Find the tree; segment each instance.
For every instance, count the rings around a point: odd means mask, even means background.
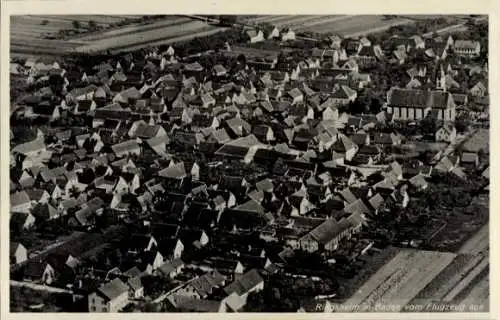
[[[88,25],[89,29],[94,30],[96,30],[98,27],[96,22],[92,20],[90,20],[89,22],[88,20]]]
[[[81,25],[79,21],[77,20],[73,20],[72,23],[74,29],[80,29]]]
[[[219,21],[220,25],[229,26],[230,26],[234,25],[237,21],[237,16],[235,15],[223,15],[219,16]]]

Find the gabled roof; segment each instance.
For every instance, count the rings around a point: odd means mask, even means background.
[[[111,281],[105,284],[98,289],[98,292],[102,294],[106,298],[109,300],[113,300],[125,293],[128,292],[128,286],[124,283],[118,278],[116,278]]]
[[[422,108],[436,108],[445,109],[449,107],[453,107],[454,103],[452,95],[448,92],[438,91],[428,91],[412,89],[406,89],[392,88],[388,94],[388,105],[392,106]]]
[[[10,196],[10,203],[11,207],[12,207],[29,203],[31,202],[31,200],[27,193],[24,191],[19,191],[21,192],[12,193]]]
[[[114,153],[117,153],[115,154],[121,153],[125,151],[131,151],[137,149],[141,148],[140,147],[136,140],[129,140],[121,143],[116,144],[111,147]]]
[[[176,164],[175,164],[164,169],[158,172],[158,175],[162,177],[174,179],[181,179],[185,177],[186,177],[186,172],[184,164],[184,162],[180,162]]]
[[[256,201],[254,200],[250,200],[234,208],[234,210],[251,212],[260,214],[264,214],[265,213],[265,209]]]
[[[338,99],[350,99],[354,96],[356,95],[356,91],[353,90],[347,86],[343,85],[337,90],[333,93],[332,97]]]
[[[175,270],[180,267],[184,265],[184,262],[180,259],[175,259],[166,262],[158,268],[159,271],[165,275],[168,275]]]
[[[256,286],[263,282],[264,280],[256,269],[252,269],[236,279],[237,280],[232,283],[223,289],[229,295],[233,293],[236,293],[241,296],[247,293],[251,290]]]
[[[334,143],[333,148],[335,151],[344,153],[352,149],[356,148],[356,146],[353,141],[348,138],[348,137],[342,134],[343,135],[339,135],[339,139]]]
[[[46,148],[46,146],[43,140],[44,139],[36,139],[28,142],[17,145],[13,148],[12,147],[11,153],[15,153],[26,154],[32,152],[40,151]]]

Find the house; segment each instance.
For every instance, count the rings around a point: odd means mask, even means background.
[[[446,142],[450,143],[455,141],[457,134],[456,129],[453,125],[449,124],[446,124],[440,128],[436,131],[435,138],[437,142]]]
[[[347,217],[342,218],[338,221],[334,219],[328,219],[301,238],[299,239],[300,247],[304,250],[311,252],[322,251],[333,251],[337,249],[340,241],[345,237],[349,238],[351,234],[359,231],[363,222],[363,219],[360,212],[355,212]]]
[[[222,146],[214,153],[216,156],[231,159],[237,159],[242,160],[246,163],[251,163],[256,152],[261,146],[262,148],[262,143],[257,139],[255,135],[251,134],[250,135],[230,141]]]
[[[23,275],[24,280],[32,282],[45,284],[50,285],[56,280],[56,276],[54,267],[50,264],[46,262],[36,261],[30,261],[24,266]]]
[[[76,115],[80,115],[87,114],[93,111],[97,108],[97,103],[93,100],[78,100],[72,112]]]
[[[352,102],[354,102],[357,96],[357,92],[348,87],[349,86],[342,85],[334,91],[330,98],[331,98],[335,105],[345,106]]]
[[[391,146],[400,145],[402,141],[402,139],[400,135],[393,133],[375,133],[373,136],[372,143],[376,145],[387,146]]]
[[[170,165],[166,168],[158,172],[158,176],[163,177],[169,179],[181,180],[187,177],[187,173],[185,169],[184,162],[179,162],[175,164],[171,161]]]
[[[480,51],[481,47],[479,42],[477,41],[465,40],[456,40],[453,45],[453,49],[454,51],[458,56],[470,58],[478,57],[480,55]]]
[[[333,144],[332,149],[337,153],[342,154],[346,161],[351,161],[359,149],[359,147],[351,140],[346,136],[342,134],[339,134],[337,141]]]
[[[122,91],[115,95],[115,96],[112,101],[114,103],[118,103],[124,105],[135,103],[138,99],[140,99],[141,95],[140,91],[135,87],[131,87],[127,89]]]
[[[214,270],[194,279],[190,281],[182,288],[176,291],[176,294],[193,298],[200,299],[205,299],[215,291],[215,290],[225,285],[226,277],[220,274],[218,271]]]
[[[116,278],[111,281],[101,286],[95,291],[88,295],[88,306],[89,312],[107,312],[114,313],[119,311],[126,306],[129,302],[129,287],[123,281],[118,278]]]
[[[16,145],[16,146],[11,149],[11,153],[16,154],[21,154],[26,156],[27,157],[32,158],[36,158],[35,159],[40,156],[43,152],[47,151],[47,150],[43,137],[37,137],[36,139],[31,141]]]
[[[226,76],[227,74],[227,69],[223,66],[224,65],[218,64],[213,67],[213,72],[215,76],[219,77]]]
[[[167,135],[167,133],[163,127],[159,125],[153,125],[147,124],[144,120],[140,120],[133,123],[128,133],[131,138],[138,138],[146,140],[147,139],[162,137]]]
[[[268,36],[268,40],[275,39],[279,39],[280,37],[280,32],[278,28],[274,27],[272,31],[270,32]]]
[[[456,106],[451,93],[440,91],[428,91],[413,89],[406,89],[392,88],[387,95],[387,112],[392,115],[393,120],[405,120],[414,119],[419,120],[428,116],[431,111],[436,112],[437,120],[454,121],[456,116]]]
[[[274,133],[271,127],[267,125],[258,125],[254,127],[253,132],[253,133],[261,142],[266,143],[270,142],[275,140]]]
[[[44,119],[47,121],[54,121],[60,118],[61,114],[60,113],[60,107],[54,103],[44,101],[32,107],[32,112],[30,116]]]
[[[469,152],[463,152],[461,156],[460,161],[461,165],[466,168],[472,170],[476,170],[479,165],[479,157],[477,153]]]
[[[163,264],[156,270],[157,274],[159,274],[165,277],[172,278],[174,278],[181,273],[185,265],[183,261],[182,260],[177,258],[166,262]]]
[[[238,277],[237,277],[235,281],[224,288],[224,291],[228,296],[234,293],[241,297],[246,301],[246,299],[251,292],[256,292],[260,291],[264,289],[264,280],[256,269],[253,269]]]
[[[250,29],[246,31],[245,34],[247,38],[250,43],[254,43],[261,42],[265,40],[262,30],[261,30]]]
[[[144,295],[144,287],[139,276],[134,276],[136,277],[129,277],[127,280],[126,284],[129,288],[129,298],[134,299],[139,299],[143,297]]]
[[[162,254],[158,251],[154,250],[150,250],[148,251],[142,252],[142,253],[138,255],[141,257],[142,262],[146,267],[145,272],[149,274],[153,273],[153,272],[161,266],[164,262],[164,258]]]
[[[475,97],[483,97],[487,95],[488,90],[486,86],[480,81],[469,90],[470,95],[474,96]]]
[[[223,303],[222,301],[206,299],[199,299],[178,294],[174,293],[174,294],[168,296],[166,300],[167,304],[167,310],[175,312],[185,312],[208,313],[222,313],[229,309],[228,308],[227,303]]]
[[[68,103],[71,102],[75,102],[85,100],[92,100],[96,91],[98,90],[98,87],[94,85],[88,85],[88,86],[81,88],[76,88],[70,91],[66,96],[66,100]]]
[[[303,93],[297,88],[294,88],[288,92],[288,94],[292,99],[292,104],[294,105],[303,101],[304,97]]]
[[[31,209],[32,205],[31,200],[29,196],[26,191],[19,191],[21,192],[16,192],[11,194],[10,197],[10,211],[12,212],[29,213]]]
[[[281,31],[281,40],[284,41],[290,41],[295,40],[295,32],[292,30],[288,28],[287,28]]]
[[[11,241],[10,244],[10,264],[20,264],[26,261],[27,261],[28,257],[27,249],[20,243]]]
[[[126,156],[134,155],[139,156],[141,152],[141,149],[139,145],[136,140],[129,140],[116,144],[111,147],[116,157],[120,158]]]
[[[419,191],[424,190],[428,187],[428,184],[423,175],[419,174],[417,174],[408,180],[409,183],[414,189]]]

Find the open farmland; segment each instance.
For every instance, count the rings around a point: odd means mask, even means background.
[[[384,29],[394,25],[412,23],[413,20],[403,18],[385,19],[381,16],[373,15],[353,15],[351,16],[339,16],[335,17],[329,16],[325,16],[324,23],[319,20],[311,24],[306,24],[298,29],[298,31],[306,31],[320,33],[332,33],[347,37],[348,36],[360,34],[365,34],[382,31]]]
[[[70,40],[57,39],[60,32],[64,30],[74,30],[74,23],[79,23],[84,30],[88,25],[89,21],[95,22],[96,26],[105,30],[109,29],[112,25],[131,19],[137,18],[137,16],[127,15],[24,15],[11,16],[10,39],[10,50],[13,55],[33,54],[42,55],[52,55],[64,53],[84,44],[83,39],[79,39],[76,35]]]
[[[350,16],[332,15],[282,15],[280,16],[263,16],[252,19],[245,20],[245,23],[250,24],[268,23],[279,28],[283,28],[288,27],[294,30],[300,30],[300,29],[311,25],[318,24],[326,23],[328,21]]]
[[[487,256],[483,255],[460,254],[436,277],[413,299],[409,305],[423,305],[427,306],[432,303],[438,304],[442,303],[451,304],[458,304],[463,298],[465,292],[465,299],[473,299],[478,300],[474,304],[478,305],[483,304],[488,299],[484,295],[484,289],[488,290],[488,282],[483,281],[484,275],[487,275],[489,264]],[[472,304],[463,303],[462,307],[469,308]],[[431,311],[441,311],[439,310],[428,310]],[[467,309],[463,311],[473,311]],[[480,312],[486,310],[476,310]],[[410,311],[419,311],[417,310],[407,310]]]
[[[12,16],[11,21],[11,52],[15,55],[32,54],[43,55],[60,54],[73,51],[83,51],[117,49],[123,48],[127,49],[131,46],[141,46],[164,39],[192,34],[193,36],[204,36],[195,32],[217,29],[200,21],[194,21],[190,18],[171,15],[148,24],[134,23],[119,28],[111,27],[128,19],[139,19],[140,16],[99,15],[89,16],[67,15],[48,15],[34,16],[26,15],[24,16]],[[74,21],[78,22],[82,28],[86,28],[89,21],[94,21],[101,30],[82,34],[76,34],[64,40],[56,39],[61,31],[74,29]]]
[[[188,35],[196,36],[196,33],[204,31],[217,29],[219,29],[204,22],[197,20],[178,25],[159,27],[153,29],[139,30],[130,34],[126,34],[117,36],[112,36],[92,42],[86,45],[81,46],[76,49],[77,51],[84,52],[106,50],[115,50],[132,47],[143,44],[153,43],[165,39],[173,38]]]
[[[489,224],[486,224],[472,237],[460,248],[459,252],[467,254],[480,254],[478,253],[489,251]]]
[[[346,301],[343,305],[348,306],[356,306],[356,310],[343,310],[346,311],[363,311],[398,312],[404,310],[404,307],[433,279],[454,260],[457,254],[409,249],[405,249],[400,252],[390,261],[380,269],[366,282],[357,291],[351,298]],[[390,310],[377,310],[377,306],[390,306]]]
[[[490,289],[489,280],[489,274],[487,273],[477,278],[476,277],[476,281],[472,287],[471,291],[468,291],[464,298],[459,303],[468,306],[479,306],[478,310],[472,310],[478,312],[489,312],[489,287]]]

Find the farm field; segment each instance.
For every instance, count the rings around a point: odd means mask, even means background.
[[[459,252],[469,254],[478,254],[484,251],[489,251],[489,224],[486,224],[471,238],[460,248]]]
[[[73,29],[73,21],[78,21],[84,28],[89,21],[93,21],[99,26],[103,28],[109,28],[110,25],[124,20],[136,17],[131,15],[36,15],[18,15],[16,16],[11,16],[10,39],[10,48],[11,54],[18,57],[26,54],[49,55],[57,55],[76,48],[84,43],[77,39],[67,40],[48,39],[45,37],[54,37],[62,30]]]
[[[300,31],[307,31],[319,33],[334,33],[346,37],[383,31],[383,30],[395,25],[412,23],[413,20],[401,18],[398,18],[386,20],[381,16],[373,15],[354,15],[352,16],[339,17],[339,19],[331,21],[332,18],[327,18],[323,24],[319,22],[312,25],[300,28]]]
[[[482,306],[482,309],[475,311],[478,312],[489,312],[489,275],[485,274],[477,280],[473,287],[459,303],[468,306]]]
[[[478,299],[483,298],[482,304],[485,298],[480,294],[475,293],[478,289],[481,293],[483,289],[488,287],[488,282],[482,284],[477,288],[479,281],[478,280],[485,271],[487,272],[489,264],[488,257],[483,255],[460,254],[437,276],[411,301],[409,305],[428,305],[429,302],[444,303],[454,303],[460,300],[459,298],[466,290],[472,286],[472,290],[470,290],[466,297]],[[411,311],[419,311],[417,310],[408,310]]]
[[[148,40],[141,41],[112,48],[110,48],[111,53],[112,52],[131,51],[138,50],[145,47],[151,47],[163,45],[172,44],[179,42],[187,41],[196,37],[203,37],[211,35],[228,29],[224,28],[209,26],[205,28],[199,29],[190,33],[185,33],[174,35],[170,35],[164,36],[154,41]],[[83,48],[78,48],[79,51]]]
[[[352,297],[343,304],[349,306],[359,306],[360,310],[350,310],[353,311],[362,311],[399,312],[429,283],[456,258],[456,254],[410,249],[404,249],[380,269],[363,284]],[[376,307],[381,305],[390,306],[390,310],[377,310]]]
[[[193,20],[185,23],[163,26],[159,26],[152,28],[139,29],[134,32],[120,35],[107,37],[81,46],[75,49],[77,51],[84,52],[104,50],[122,50],[124,49],[131,50],[149,45],[153,46],[158,44],[160,42],[174,38],[186,36],[194,38],[195,37],[200,36],[206,31],[222,31],[224,28],[217,27],[198,20]]]
[[[256,48],[248,47],[233,46],[230,52],[226,52],[225,55],[228,56],[232,56],[236,57],[241,54],[243,54],[248,57],[263,58],[267,57],[271,57],[275,58],[277,57],[279,52],[277,51],[268,50]]]
[[[180,29],[186,28],[186,32],[192,32],[193,22],[198,30],[201,22],[173,15],[147,25],[135,24],[106,30],[112,24],[129,19],[139,18],[133,15],[93,15],[89,16],[77,15],[42,15],[38,16],[24,15],[11,17],[11,27],[10,31],[11,39],[11,54],[20,56],[24,54],[51,55],[64,53],[95,42],[97,47],[107,49],[118,44],[130,45],[130,38],[139,36],[139,43],[141,39],[158,40],[152,34],[164,33],[166,28],[173,31],[173,35],[168,32],[167,36],[176,35]],[[90,20],[105,29],[94,33],[81,34],[73,36],[70,40],[47,39],[46,36],[56,36],[60,30],[73,29],[73,21],[77,21],[85,28]],[[110,43],[110,38],[118,40]],[[172,26],[181,26],[176,28]]]
[[[117,36],[129,35],[137,32],[141,32],[155,29],[161,27],[173,26],[176,25],[191,22],[191,18],[173,17],[146,25],[135,25],[124,27],[118,29],[107,31],[102,32],[98,34],[92,35],[85,35],[81,37],[78,37],[78,40],[85,42],[102,40],[110,37]]]
[[[418,15],[398,15],[398,17],[406,18],[416,20],[422,20],[445,18],[448,22],[454,22],[454,21],[467,19],[468,15],[422,15],[416,14]]]
[[[262,16],[244,21],[249,24],[264,23],[268,23],[273,25],[279,28],[289,27],[296,31],[299,30],[305,26],[312,25],[320,23],[324,23],[329,20],[344,17],[339,15],[280,15],[276,16]]]

